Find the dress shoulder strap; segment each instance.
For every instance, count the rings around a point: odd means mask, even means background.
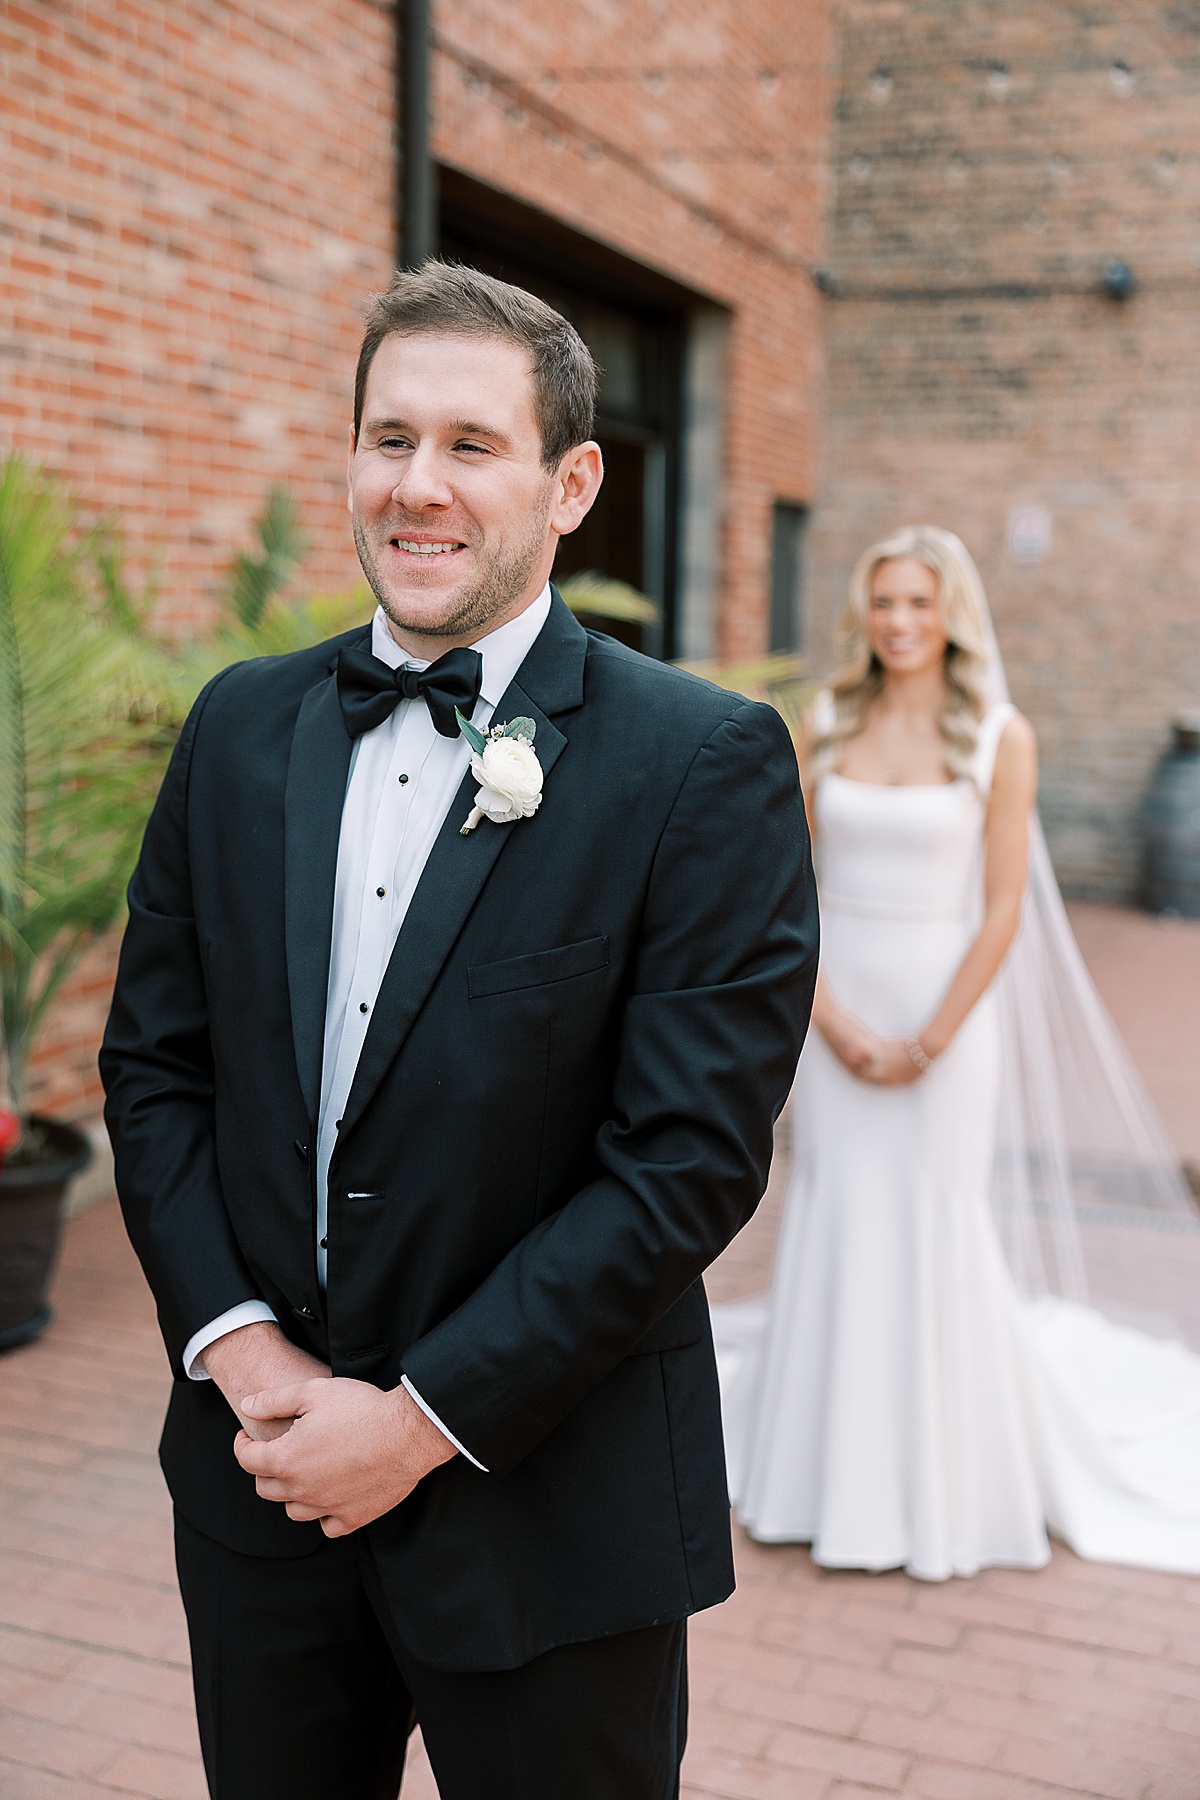
[[[985,796],[990,794],[996,757],[1001,736],[1005,727],[1017,710],[1014,704],[1006,701],[995,704],[986,712],[979,725],[976,751],[972,763],[972,777],[980,794]]]
[[[811,703],[809,716],[812,729],[818,736],[824,736],[833,730],[837,721],[837,711],[834,697],[830,689],[822,688],[814,697]]]

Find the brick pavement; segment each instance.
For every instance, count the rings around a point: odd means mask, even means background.
[[[757,1547],[738,1537],[739,1592],[693,1625],[693,1711],[685,1800],[882,1800],[1196,1800],[1200,1793],[1200,1581],[1084,1563],[1063,1550],[1038,1574],[989,1571],[972,1580],[927,1587],[903,1577],[819,1572],[800,1547]],[[110,1203],[72,1221],[56,1289],[57,1321],[41,1343],[0,1359],[0,1790],[1,1800],[204,1800],[191,1710],[186,1638],[171,1566],[168,1506],[153,1453],[168,1380],[148,1296]],[[1188,1119],[1178,1066],[1191,1066],[1200,1010],[1200,925],[1166,929],[1111,909],[1085,908],[1075,919],[1104,991],[1132,1043],[1177,1047],[1145,1063],[1152,1084],[1169,1075],[1170,1121]],[[715,1269],[712,1286],[724,1299],[762,1285],[780,1196],[777,1182],[756,1221]],[[402,1800],[436,1800],[436,1790],[418,1744]]]
[[[1150,1090],[1180,1156],[1200,1167],[1200,1107],[1198,1097],[1200,1062],[1200,928],[1193,923],[1130,912],[1114,906],[1073,904],[1069,908],[1075,933],[1086,960],[1095,971],[1105,999]]]

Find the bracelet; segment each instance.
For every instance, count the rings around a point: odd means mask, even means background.
[[[920,1042],[918,1037],[911,1035],[905,1037],[904,1041],[906,1049],[911,1060],[922,1075],[928,1072],[933,1065],[934,1059],[927,1054]]]

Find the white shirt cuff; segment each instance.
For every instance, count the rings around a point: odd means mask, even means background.
[[[263,1300],[251,1300],[240,1304],[224,1313],[194,1334],[185,1347],[182,1359],[184,1370],[189,1380],[200,1381],[211,1379],[202,1359],[204,1350],[219,1338],[237,1329],[256,1322],[276,1322],[276,1315]]]
[[[462,1455],[475,1467],[485,1473],[490,1472],[458,1440],[416,1390],[406,1375],[402,1375],[401,1384],[422,1411],[452,1445]]]
[[[257,1322],[276,1322],[276,1316],[264,1301],[246,1301],[224,1313],[194,1334],[185,1347],[182,1360],[189,1380],[201,1381],[211,1379],[202,1359],[204,1350],[219,1338],[246,1325]],[[403,1375],[402,1385],[422,1411],[460,1454],[483,1473],[489,1472],[458,1440],[412,1385],[408,1377]]]

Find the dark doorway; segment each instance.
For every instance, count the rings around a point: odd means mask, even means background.
[[[501,193],[445,167],[439,171],[440,254],[449,260],[464,262],[535,292],[573,321],[602,369],[596,434],[605,458],[606,476],[598,501],[578,532],[562,540],[554,569],[558,578],[591,571],[628,584],[652,600],[660,611],[657,626],[605,623],[602,628],[649,653],[669,657],[675,654],[680,474],[680,429],[683,325],[692,297],[685,289]]]

